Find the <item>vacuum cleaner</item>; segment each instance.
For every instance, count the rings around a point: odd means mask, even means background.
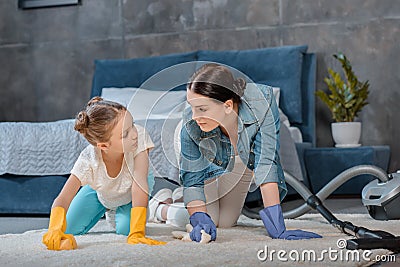
[[[367,209],[371,217],[377,220],[385,220],[400,219],[400,211],[399,207],[400,201],[400,170],[396,173],[389,174],[389,181],[385,182],[380,182],[377,180],[373,180],[363,188],[362,193],[362,203]]]
[[[372,218],[381,220],[400,219],[400,213],[397,207],[400,206],[400,173],[388,174],[380,168],[372,165],[360,165],[348,169],[339,174],[326,185],[317,194],[313,195],[305,185],[289,173],[285,172],[286,182],[305,200],[304,204],[294,209],[287,211],[283,214],[285,218],[296,218],[306,213],[312,209],[317,211],[331,224],[345,234],[356,237],[355,239],[347,240],[346,248],[351,250],[362,249],[387,249],[397,253],[400,252],[400,237],[381,230],[371,230],[366,228],[353,225],[351,222],[338,220],[323,204],[323,201],[339,187],[350,179],[359,175],[366,174],[372,175],[380,179],[371,182],[364,187],[362,193],[362,202],[367,208]],[[242,213],[251,218],[259,218],[258,213],[247,209],[243,209]]]

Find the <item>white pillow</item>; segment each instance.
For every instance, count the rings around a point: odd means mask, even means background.
[[[103,88],[102,91],[101,96],[103,99],[119,103],[126,107],[128,106],[129,102],[132,97],[136,92],[139,88]]]
[[[101,95],[104,99],[120,103],[125,106],[126,106],[133,116],[135,120],[156,119],[176,118],[180,118],[186,105],[186,90],[178,91],[162,91],[148,90],[140,88],[103,88]]]
[[[272,87],[273,89],[273,93],[275,97],[276,101],[276,102],[279,108],[280,91],[280,88],[278,87]]]

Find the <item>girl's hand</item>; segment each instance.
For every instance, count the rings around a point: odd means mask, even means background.
[[[146,207],[134,207],[131,209],[130,232],[127,239],[127,243],[130,244],[137,244],[158,245],[162,245],[166,244],[166,242],[154,240],[149,238],[146,238],[145,235],[146,217],[147,209]]]

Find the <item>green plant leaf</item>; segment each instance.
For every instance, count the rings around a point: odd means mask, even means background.
[[[329,76],[324,78],[324,82],[328,86],[329,94],[319,89],[315,94],[327,105],[331,112],[333,118],[336,122],[347,121],[352,122],[364,106],[368,104],[367,100],[369,93],[369,81],[360,82],[352,69],[350,62],[343,53],[339,53],[333,55],[341,64],[345,76],[343,79],[340,74],[329,68],[328,69]]]

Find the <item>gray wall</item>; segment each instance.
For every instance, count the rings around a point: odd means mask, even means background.
[[[321,0],[120,0],[82,0],[82,5],[75,6],[30,10],[17,10],[17,0],[1,0],[0,5],[0,61],[1,65],[0,80],[0,121],[50,121],[73,117],[85,104],[89,97],[93,70],[93,60],[99,58],[129,58],[158,55],[202,49],[246,49],[285,45],[308,44],[310,51],[318,54],[318,89],[327,89],[322,78],[327,75],[327,67],[340,68],[331,54],[342,51],[349,57],[360,80],[369,80],[371,85],[370,102],[360,115],[363,122],[362,144],[367,145],[389,144],[392,150],[391,170],[400,169],[400,144],[397,139],[400,134],[400,125],[396,123],[400,98],[400,74],[398,66],[400,62],[400,2],[396,0],[343,0],[339,1]],[[333,146],[330,130],[331,116],[327,108],[317,99],[317,146]]]

